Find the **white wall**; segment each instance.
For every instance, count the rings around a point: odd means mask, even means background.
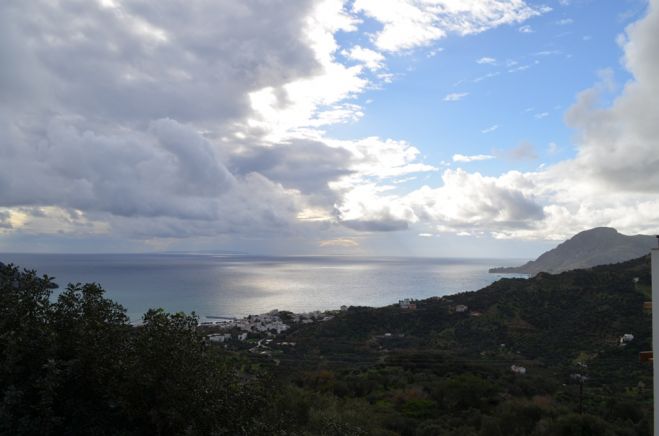
[[[653,371],[654,375],[653,380],[654,406],[654,434],[659,435],[659,249],[653,249],[651,253],[652,265],[652,299],[653,303],[652,312],[652,343],[653,355],[656,350],[658,355],[653,357]]]

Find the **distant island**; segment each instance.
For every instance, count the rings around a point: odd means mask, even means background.
[[[619,233],[616,229],[607,227],[599,227],[581,232],[551,250],[546,252],[536,259],[518,267],[499,267],[490,269],[489,273],[500,273],[527,274],[533,276],[541,272],[545,272],[554,274],[566,271],[622,262],[643,256],[656,246],[656,237],[647,235],[636,235],[630,236]]]

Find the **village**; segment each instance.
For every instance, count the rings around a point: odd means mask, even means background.
[[[271,338],[275,337],[296,324],[310,324],[316,322],[324,322],[333,319],[337,311],[314,311],[300,314],[285,312],[275,309],[267,313],[255,315],[249,315],[241,319],[226,319],[219,321],[207,321],[201,322],[199,327],[210,332],[206,336],[210,343],[215,344],[226,343],[230,341],[246,341],[248,337],[259,340],[256,348],[261,348],[266,341],[272,342]],[[347,310],[347,306],[342,306],[340,310]]]
[[[277,340],[279,335],[297,325],[302,325],[328,321],[334,319],[337,314],[348,311],[349,307],[344,305],[338,310],[322,311],[313,311],[305,313],[294,313],[275,309],[266,313],[255,315],[249,315],[240,319],[219,317],[222,320],[204,321],[199,324],[200,328],[207,331],[206,338],[210,344],[231,348],[246,349],[251,353],[274,359],[275,363],[279,363],[275,356],[281,353],[283,349],[297,346],[295,342]],[[471,309],[465,304],[452,304],[453,300],[445,296],[432,298],[436,300],[442,300],[449,303],[448,312],[454,314],[463,314],[473,317],[480,317],[482,313]],[[398,301],[396,305],[402,312],[417,311],[417,300],[410,298],[405,298]],[[520,365],[514,364],[510,367],[510,371],[518,375],[523,375],[527,374],[527,368]],[[374,338],[386,341],[397,337],[404,338],[405,334],[394,334],[387,332]],[[617,342],[623,347],[630,343],[635,337],[631,334],[623,334]],[[380,346],[380,352],[388,352],[387,346]],[[502,350],[506,344],[501,344]],[[211,319],[215,317],[206,317]]]

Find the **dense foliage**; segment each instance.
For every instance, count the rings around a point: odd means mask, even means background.
[[[268,353],[249,353],[250,343],[209,346],[195,316],[149,311],[138,328],[130,325],[121,306],[105,298],[98,284],[71,285],[57,294],[51,278],[0,263],[0,434],[25,435],[91,434],[96,435],[259,434],[276,435],[538,435],[650,435],[652,425],[652,367],[639,363],[638,352],[651,349],[651,321],[641,308],[650,290],[649,257],[625,263],[557,275],[541,274],[531,279],[503,279],[482,290],[416,302],[416,309],[351,307],[328,321],[296,326],[274,340]],[[618,338],[628,332],[635,340],[621,347]],[[512,373],[511,365],[524,366],[526,374]],[[468,306],[468,311],[457,311],[458,304]]]
[[[652,365],[639,363],[639,352],[651,349],[651,317],[642,311],[642,303],[649,297],[650,283],[649,256],[625,263],[553,275],[542,274],[531,279],[503,279],[480,291],[418,301],[415,310],[403,310],[396,306],[381,308],[352,307],[328,322],[294,328],[284,339],[298,344],[294,350],[284,348],[279,369],[298,390],[298,407],[308,407],[304,429],[310,434],[448,435],[651,435],[652,413]],[[618,341],[624,333],[634,334],[634,340],[622,347]],[[326,422],[342,423],[343,433],[329,431]],[[511,365],[523,366],[528,371],[524,375],[512,373]],[[461,313],[454,309],[463,304],[470,309]]]
[[[264,388],[257,378],[242,371],[207,346],[203,336],[197,330],[197,319],[193,316],[152,310],[144,315],[143,325],[137,328],[130,326],[123,307],[103,297],[103,288],[96,284],[70,285],[51,301],[53,282],[49,277],[39,277],[32,271],[21,271],[16,267],[0,265],[0,434],[17,435],[91,434],[96,435],[253,434],[263,428],[261,411],[266,403]]]

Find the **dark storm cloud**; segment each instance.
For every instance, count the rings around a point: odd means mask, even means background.
[[[27,91],[41,88],[44,109],[88,114],[92,116],[132,122],[168,117],[182,121],[220,121],[242,117],[249,109],[246,93],[265,86],[278,86],[294,78],[311,74],[318,66],[301,31],[311,1],[264,2],[256,1],[191,1],[127,2],[117,7],[102,7],[96,2],[86,0],[62,2],[5,2],[2,7],[3,41],[1,53],[11,60],[9,71],[0,76],[2,89],[17,89],[17,98],[24,99]]]
[[[255,233],[289,226],[301,206],[297,194],[286,191],[288,187],[311,193],[332,178],[344,172],[331,166],[345,164],[347,154],[319,144],[287,144],[260,157],[260,147],[232,163],[235,175],[226,167],[231,145],[220,144],[216,138],[233,135],[233,125],[250,115],[249,92],[268,86],[275,88],[297,78],[310,76],[320,68],[303,29],[313,1],[185,1],[179,0],[114,2],[74,1],[61,2],[41,1],[27,2],[11,0],[0,4],[0,143],[0,207],[22,207],[29,213],[44,205],[82,211],[94,219],[105,221],[126,234],[180,236],[229,232]],[[316,164],[317,172],[311,173],[304,163]],[[9,219],[3,211],[3,227]],[[271,159],[267,165],[257,163]]]
[[[237,174],[246,174],[252,172],[257,172],[286,187],[296,189],[307,195],[319,198],[327,205],[337,200],[337,192],[330,189],[327,183],[338,178],[352,173],[349,169],[353,158],[351,153],[342,148],[331,147],[321,142],[309,140],[293,140],[293,141],[275,146],[253,147],[231,157],[230,166]]]

